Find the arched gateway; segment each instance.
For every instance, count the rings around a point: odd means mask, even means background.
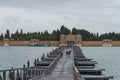
[[[81,35],[76,35],[70,34],[68,35],[60,35],[60,46],[82,46],[82,39]]]

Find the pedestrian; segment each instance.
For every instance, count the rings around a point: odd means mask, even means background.
[[[66,58],[68,55],[68,51],[66,51]]]
[[[69,58],[71,55],[71,51],[69,51]]]
[[[63,54],[61,51],[61,59],[63,55]]]

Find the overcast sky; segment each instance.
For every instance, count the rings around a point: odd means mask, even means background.
[[[18,28],[19,31],[21,28],[24,29],[24,32],[31,31],[31,32],[38,31],[42,31],[47,30],[50,32],[54,29],[58,29],[63,25],[70,29],[71,29],[74,27],[80,29],[85,29],[89,31],[94,33],[98,32],[100,33],[111,32],[115,31],[116,32],[120,32],[120,0],[0,0],[0,33],[6,31],[6,29],[10,29],[11,32],[15,32]]]

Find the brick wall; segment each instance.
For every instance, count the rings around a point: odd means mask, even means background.
[[[103,42],[101,41],[82,41],[82,46],[102,46]],[[28,41],[10,41],[10,45],[13,46],[27,46],[31,43]],[[39,42],[45,43],[50,42],[51,46],[59,46],[60,42],[59,44],[59,41],[41,41]],[[112,41],[112,46],[120,46],[120,41]],[[3,46],[4,45],[4,41],[0,41],[0,46]]]
[[[102,41],[82,41],[82,46],[102,46]]]

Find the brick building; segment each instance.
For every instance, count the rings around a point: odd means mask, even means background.
[[[72,45],[75,46],[82,46],[82,39],[81,35],[76,35],[71,34],[67,35],[60,35],[60,46],[69,46],[67,45],[72,46]]]

